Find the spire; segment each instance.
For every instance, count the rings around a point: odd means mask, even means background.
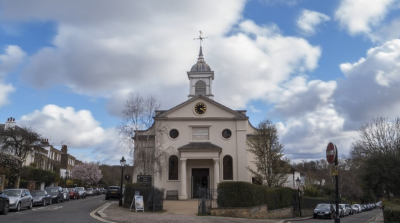
[[[198,54],[199,57],[198,58],[198,63],[204,63],[204,59],[202,51],[202,46],[200,46],[199,56]]]
[[[203,57],[202,48],[202,46],[200,46],[200,48],[199,57]]]

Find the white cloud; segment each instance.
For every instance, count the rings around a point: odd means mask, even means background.
[[[102,124],[94,119],[90,111],[84,110],[75,111],[75,109],[71,107],[62,108],[55,105],[47,105],[41,110],[37,110],[29,114],[23,116],[18,122],[20,124],[33,127],[38,132],[42,134],[44,138],[51,138],[54,145],[58,145],[62,142],[74,148],[87,148],[100,145],[101,144],[116,137],[113,129],[103,129],[100,125]]]
[[[276,85],[295,75],[315,70],[321,51],[319,47],[313,46],[303,39],[281,35],[276,25],[260,26],[249,20],[241,21],[241,14],[245,1],[228,1],[216,5],[213,0],[199,2],[176,1],[166,4],[151,2],[130,2],[126,4],[120,4],[104,2],[97,4],[94,10],[86,1],[77,9],[68,1],[61,1],[56,4],[45,1],[33,4],[29,3],[23,9],[13,2],[4,3],[2,16],[8,19],[20,21],[32,18],[56,21],[58,29],[53,43],[54,47],[45,47],[29,58],[29,62],[23,74],[23,79],[26,83],[37,87],[44,88],[62,83],[78,93],[98,97],[106,97],[110,98],[107,108],[111,108],[110,113],[117,114],[116,105],[122,105],[125,98],[121,97],[121,91],[156,95],[163,103],[163,108],[169,108],[186,99],[188,92],[186,72],[197,60],[198,45],[188,35],[197,35],[199,30],[203,30],[204,34],[209,37],[204,43],[203,51],[207,62],[215,72],[214,94],[216,100],[234,108],[244,108],[250,100],[268,100],[274,93]],[[226,35],[236,23],[238,25],[233,35]],[[236,86],[235,91],[220,86],[227,84]],[[204,16],[199,7],[207,9],[207,16]],[[84,12],[90,9],[91,13]]]
[[[318,12],[307,10],[303,10],[302,13],[297,21],[297,26],[301,29],[303,33],[307,35],[311,35],[315,34],[316,30],[316,26],[323,22],[329,21],[330,17],[324,14]]]
[[[5,83],[6,79],[6,76],[14,70],[15,70],[18,65],[24,60],[26,55],[24,51],[21,50],[18,46],[10,45],[5,48],[5,53],[0,55],[0,108],[6,104],[7,104],[9,100],[8,101],[9,94],[15,91],[17,89],[11,84],[7,84]]]
[[[400,65],[398,61],[400,61],[400,40],[396,39],[387,42],[380,46],[368,50],[366,57],[353,64],[349,63],[341,64],[340,68],[347,78],[343,80],[339,80],[338,88],[335,94],[336,103],[339,111],[346,115],[346,126],[349,128],[355,128],[363,122],[368,120],[375,116],[380,115],[391,117],[397,116],[400,109],[400,78]]]
[[[376,27],[381,24],[389,10],[391,5],[398,0],[381,0],[377,1],[355,0],[342,0],[340,5],[338,9],[335,13],[335,19],[339,21],[341,25],[347,29],[351,35],[362,34],[366,34],[370,37],[372,29]]]

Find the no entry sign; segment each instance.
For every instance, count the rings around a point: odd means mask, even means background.
[[[331,142],[330,142],[327,147],[326,151],[326,155],[327,161],[329,164],[333,164],[335,161],[336,156],[337,152],[336,146]]]

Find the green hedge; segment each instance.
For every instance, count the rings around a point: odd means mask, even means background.
[[[393,203],[387,202],[383,210],[384,222],[387,223],[400,222],[400,205]]]
[[[334,203],[335,201],[329,199],[329,197],[313,197],[303,196],[302,199],[301,208],[304,209],[314,209],[318,204],[323,203]]]
[[[267,204],[269,210],[279,209],[282,208],[289,207],[293,205],[292,198],[293,194],[297,191],[289,188],[280,187],[270,188],[260,185],[253,184],[246,182],[223,182],[218,184],[218,192],[217,203],[219,207],[248,207],[260,205]]]

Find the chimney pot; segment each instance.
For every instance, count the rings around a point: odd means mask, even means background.
[[[7,118],[7,121],[9,121],[9,118]]]
[[[15,118],[13,118],[13,121],[15,121]]]

